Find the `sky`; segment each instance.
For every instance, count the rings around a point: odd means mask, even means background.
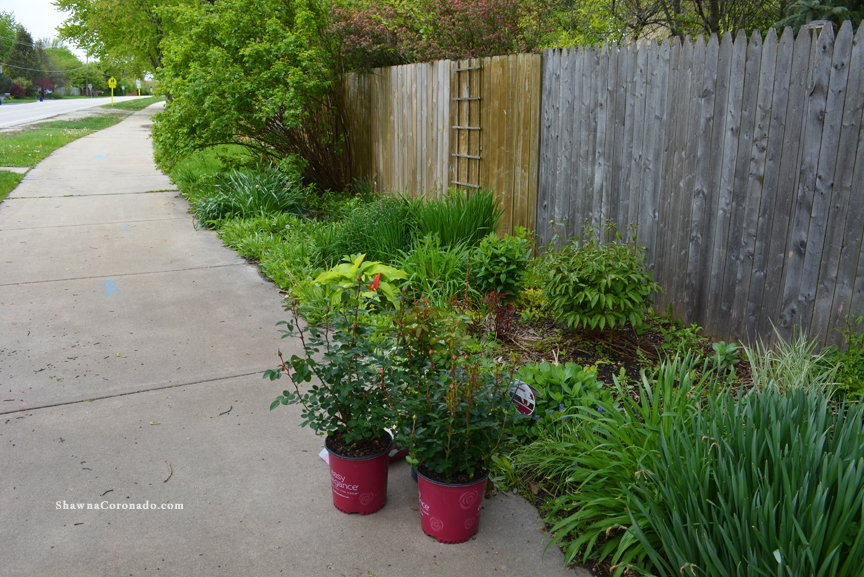
[[[0,12],[9,12],[13,14],[17,22],[23,25],[35,40],[45,38],[52,38],[57,36],[56,28],[66,18],[67,14],[56,9],[53,5],[51,0],[0,0]],[[85,55],[84,51],[77,49],[73,46],[69,46],[82,60]]]

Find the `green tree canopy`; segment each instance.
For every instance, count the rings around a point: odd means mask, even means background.
[[[5,62],[12,47],[17,33],[18,25],[13,15],[7,12],[0,12],[0,62]]]
[[[60,37],[71,41],[89,53],[101,59],[122,62],[131,75],[139,76],[162,67],[162,53],[161,42],[174,28],[167,9],[184,3],[191,4],[193,0],[55,0],[54,6],[70,14],[59,29]]]
[[[161,89],[173,99],[155,119],[153,133],[159,161],[167,167],[194,150],[222,143],[241,144],[269,158],[289,160],[298,171],[325,187],[342,191],[349,182],[348,160],[341,113],[341,90],[336,88],[342,72],[337,48],[330,44],[332,39],[327,33],[329,5],[321,0],[219,0],[212,5],[178,6],[174,11],[179,28],[166,43],[164,66],[157,74]]]
[[[37,52],[37,48],[31,36],[23,26],[19,25],[17,29],[14,42],[10,50],[4,65],[4,73],[7,66],[10,69],[8,75],[15,77],[21,77],[31,81],[45,76],[44,67]]]

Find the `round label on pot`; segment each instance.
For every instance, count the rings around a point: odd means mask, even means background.
[[[527,415],[533,414],[536,405],[535,398],[535,391],[526,383],[520,380],[516,379],[511,394],[512,401],[520,414]]]

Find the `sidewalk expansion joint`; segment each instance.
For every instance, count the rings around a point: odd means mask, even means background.
[[[163,218],[153,219],[130,220],[111,222],[100,222],[75,224],[57,225],[52,225],[31,227],[15,228],[0,228],[0,232],[17,231],[43,229],[49,229],[65,227],[92,226],[103,226],[124,224],[148,222],[154,222],[178,220],[190,220],[188,216],[182,216],[180,217]]]
[[[138,272],[114,274],[108,274],[92,276],[62,278],[36,281],[28,281],[9,283],[0,283],[0,287],[41,284],[81,280],[113,278],[123,277],[174,273],[179,272],[203,270],[230,267],[249,264],[243,260],[241,262],[199,267],[192,267],[177,269],[163,270],[144,272]]]
[[[79,404],[128,396],[188,386],[205,384],[218,382],[236,378],[262,375],[264,371],[253,371],[255,372],[244,373],[195,381],[166,385],[157,386],[144,389],[113,394],[72,401],[61,402],[8,411],[9,412],[0,412],[0,415],[8,415]]]
[[[51,195],[20,197],[10,196],[5,200],[21,200],[46,199],[60,199],[67,198],[90,197],[124,196],[129,195],[153,194],[166,193],[180,193],[180,190],[174,189],[157,189],[153,190],[130,192],[98,193],[82,194]]]

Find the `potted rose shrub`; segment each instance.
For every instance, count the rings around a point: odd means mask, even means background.
[[[396,325],[397,336],[398,392],[402,409],[399,428],[400,438],[409,449],[408,462],[417,469],[422,530],[443,543],[462,543],[478,532],[481,508],[490,459],[501,443],[512,407],[510,391],[513,375],[512,364],[489,360],[463,352],[459,319],[437,319],[435,310],[421,304],[410,308],[399,315]]]
[[[287,375],[294,388],[282,392],[271,404],[271,410],[280,405],[298,404],[302,406],[302,425],[326,437],[325,446],[329,454],[330,473],[334,506],[345,513],[371,514],[385,506],[389,455],[394,440],[385,429],[394,425],[394,399],[388,387],[389,361],[379,350],[374,337],[375,325],[371,318],[380,303],[377,298],[381,277],[379,272],[368,286],[362,275],[358,277],[353,287],[341,286],[343,306],[335,309],[326,308],[323,319],[318,326],[302,326],[295,300],[290,307],[293,314],[292,320],[278,323],[285,326],[283,338],[298,337],[303,349],[303,356],[293,355],[287,361],[279,351],[279,367],[265,372],[264,377],[275,380]]]

